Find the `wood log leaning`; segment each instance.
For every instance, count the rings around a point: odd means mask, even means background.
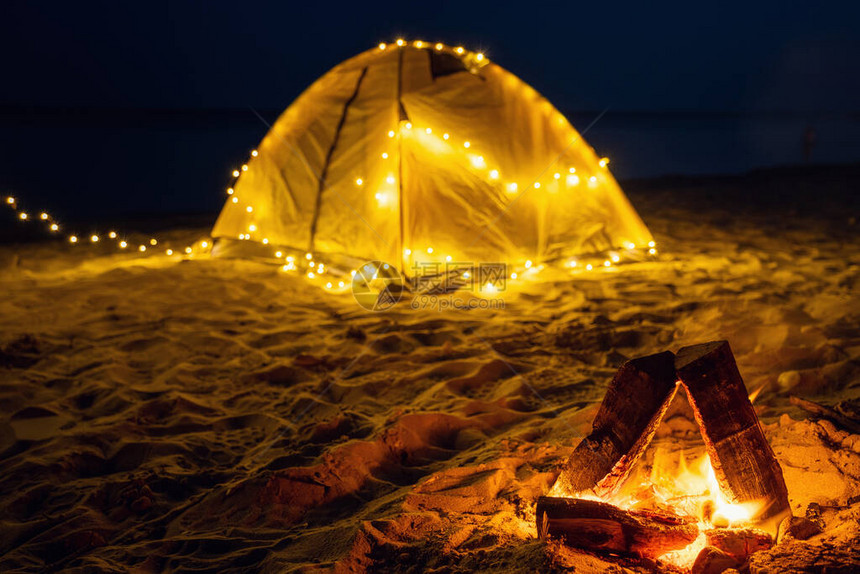
[[[681,348],[676,357],[677,374],[685,388],[705,442],[705,446],[722,491],[734,503],[760,502],[764,504],[756,520],[774,523],[774,528],[790,511],[786,487],[780,466],[764,434],[750,400],[729,345],[725,340]]]
[[[697,538],[699,531],[694,519],[646,511],[625,511],[613,505],[595,501],[580,499],[548,497],[540,497],[537,504],[536,517],[538,533],[541,538],[549,536],[561,538],[566,545],[588,550],[632,554],[653,559],[669,551],[685,548]]]
[[[554,491],[570,496],[580,493],[587,493],[602,498],[609,496],[621,485],[634,464],[640,457],[650,442],[677,389],[673,353],[668,351],[627,361],[612,379],[593,423],[593,431],[578,445],[561,471]]]

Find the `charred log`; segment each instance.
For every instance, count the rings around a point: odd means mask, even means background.
[[[537,529],[541,539],[550,536],[560,538],[569,546],[595,551],[622,553],[654,558],[670,551],[684,548],[695,540],[699,532],[695,520],[667,514],[644,511],[625,511],[613,505],[589,500],[567,498],[541,497],[537,505]]]
[[[587,492],[602,498],[608,496],[620,486],[651,440],[676,391],[676,380],[673,354],[669,351],[628,361],[619,370],[611,382],[593,423],[593,431],[579,444],[562,470],[556,484],[562,493],[571,494]]]
[[[706,448],[722,491],[735,503],[760,502],[764,504],[759,517],[763,521],[772,517],[777,522],[790,513],[787,492],[781,469],[764,435],[727,341],[719,341],[682,348],[676,358],[677,373],[686,390],[704,438]]]

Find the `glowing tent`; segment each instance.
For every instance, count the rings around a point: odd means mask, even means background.
[[[392,45],[381,44],[340,64],[312,84],[278,119],[245,165],[235,171],[229,198],[213,230],[217,253],[247,253],[278,250],[329,262],[348,255],[355,260],[382,260],[409,272],[417,264],[448,261],[503,262],[517,268],[531,261],[555,261],[577,255],[613,252],[615,262],[627,251],[650,246],[652,236],[600,159],[559,111],[529,86],[480,54],[439,44],[398,41]]]

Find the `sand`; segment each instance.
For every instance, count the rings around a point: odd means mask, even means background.
[[[792,393],[849,412],[860,403],[860,334],[858,201],[860,166],[766,171],[732,178],[674,178],[626,184],[627,192],[659,242],[658,259],[590,273],[545,273],[504,292],[505,310],[414,310],[402,304],[384,313],[366,312],[348,295],[332,295],[263,263],[201,257],[182,262],[162,256],[115,255],[105,246],[76,247],[55,242],[2,246],[0,253],[0,571],[146,572],[423,571],[661,571],[665,567],[581,553],[535,540],[534,503],[553,484],[559,466],[588,429],[607,382],[625,359],[714,339],[729,340],[749,389],[764,387],[755,404],[784,471],[794,512],[802,516],[813,501],[823,508],[829,551],[860,542],[860,437],[789,404]],[[177,243],[206,234],[195,229],[170,232]]]

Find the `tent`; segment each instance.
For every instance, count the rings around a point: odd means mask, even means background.
[[[277,120],[244,166],[236,170],[230,194],[213,230],[217,253],[267,252],[296,253],[299,260],[331,261],[348,256],[357,261],[387,261],[408,275],[416,265],[447,261],[502,262],[514,268],[586,254],[622,253],[647,247],[653,238],[607,169],[607,160],[599,158],[560,112],[536,91],[480,53],[446,45],[400,41],[380,45],[339,64],[312,84]]]

